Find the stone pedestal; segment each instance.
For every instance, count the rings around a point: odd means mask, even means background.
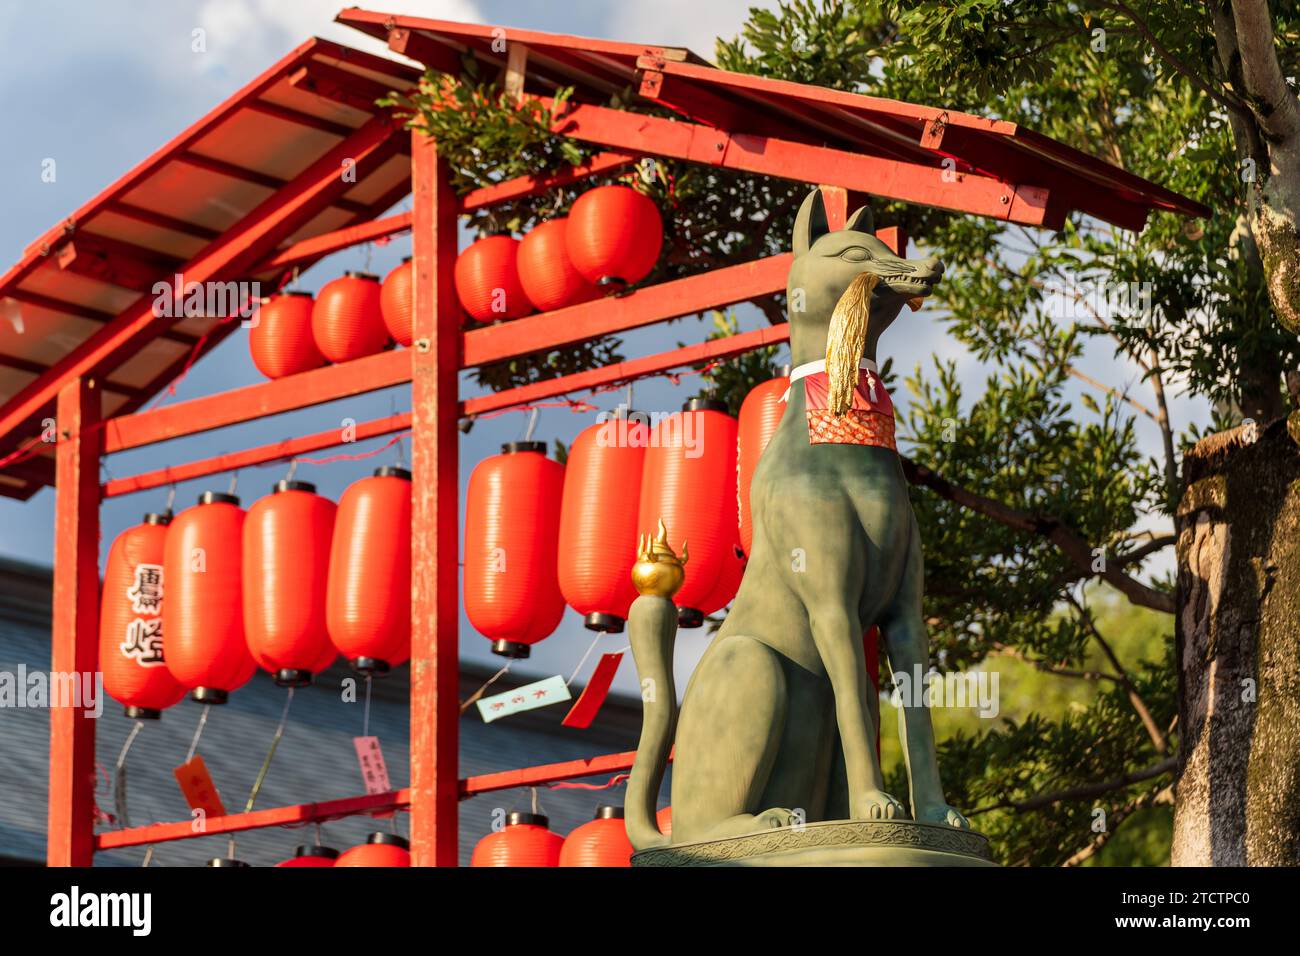
[[[992,859],[987,838],[976,832],[941,825],[908,821],[823,821],[796,828],[772,829],[725,839],[681,844],[641,851],[632,856],[632,866],[926,866],[998,866]]]

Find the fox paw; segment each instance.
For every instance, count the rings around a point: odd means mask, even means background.
[[[961,829],[969,829],[970,825],[968,821],[960,812],[944,803],[937,803],[926,806],[916,818],[919,822],[924,822],[944,824]]]

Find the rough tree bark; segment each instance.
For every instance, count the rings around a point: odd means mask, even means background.
[[[1177,512],[1178,604],[1176,631],[1179,689],[1180,754],[1172,851],[1173,865],[1300,865],[1300,441],[1300,412],[1276,421],[1253,441],[1252,425],[1206,438],[1184,457],[1185,491]]]

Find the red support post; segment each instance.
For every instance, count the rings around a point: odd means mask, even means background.
[[[414,866],[453,866],[457,865],[459,700],[458,695],[458,405],[458,374],[460,366],[460,311],[453,288],[453,271],[457,248],[457,206],[446,161],[439,158],[433,141],[415,130],[412,134],[413,248],[415,295],[411,357],[413,434],[412,591],[412,626],[410,712],[411,851]]]
[[[47,866],[91,866],[94,846],[95,718],[86,715],[84,687],[80,702],[55,699],[54,687],[73,688],[97,673],[99,582],[98,570],[100,489],[99,485],[101,392],[93,380],[75,377],[58,393],[56,417],[56,492],[52,642],[50,673],[50,754],[47,847]]]

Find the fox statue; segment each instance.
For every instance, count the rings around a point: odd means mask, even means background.
[[[907,302],[928,296],[944,272],[939,259],[901,259],[875,236],[869,207],[856,210],[839,231],[831,231],[820,189],[803,201],[795,222],[787,290],[793,367],[785,414],[756,468],[751,485],[753,549],[732,609],[691,676],[679,713],[671,663],[678,618],[671,597],[688,572],[669,546],[664,528],[641,544],[633,577],[640,594],[627,623],[644,699],[643,727],[626,797],[626,829],[635,850],[726,838],[806,821],[906,819],[904,807],[884,789],[862,635],[879,625],[893,673],[928,667],[928,637],[922,613],[923,561],[917,525],[894,442],[894,411],[876,369],[877,343]],[[967,829],[965,817],[946,803],[939,775],[930,715],[923,701],[909,701],[901,724],[914,820]],[[671,838],[661,833],[655,820],[656,800],[674,743]]]

